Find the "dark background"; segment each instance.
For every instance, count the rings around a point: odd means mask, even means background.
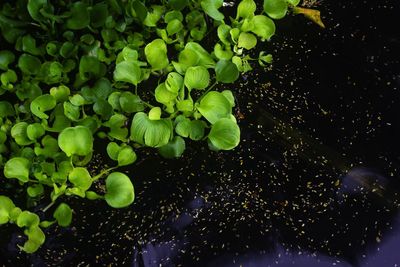
[[[234,151],[217,153],[211,152],[202,144],[190,144],[182,159],[165,161],[150,151],[140,154],[139,162],[128,171],[135,185],[136,200],[133,206],[122,210],[112,210],[103,203],[72,201],[71,206],[76,210],[72,228],[63,229],[54,227],[48,230],[46,244],[35,254],[29,256],[19,252],[15,244],[24,240],[17,228],[10,226],[0,228],[0,262],[7,266],[75,266],[79,265],[152,266],[354,266],[392,266],[399,264],[400,228],[398,213],[398,199],[400,156],[399,152],[400,76],[400,1],[334,1],[322,0],[313,7],[321,11],[327,29],[321,29],[301,16],[289,17],[277,22],[277,33],[270,44],[261,44],[259,49],[271,52],[274,56],[272,67],[267,69],[257,68],[253,74],[244,75],[234,87],[218,87],[233,89],[237,98],[237,112],[242,132],[242,143]],[[99,143],[98,149],[101,154],[104,148]],[[103,164],[100,156],[97,165]]]

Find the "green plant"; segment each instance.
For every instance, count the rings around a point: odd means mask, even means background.
[[[4,176],[11,184],[24,190],[33,206],[48,203],[42,210],[46,211],[56,204],[52,219],[42,220],[35,213],[17,208],[9,197],[0,195],[0,224],[13,223],[22,228],[28,239],[21,249],[29,253],[36,251],[46,239],[42,229],[55,224],[65,227],[72,222],[72,209],[64,202],[70,197],[105,200],[112,208],[123,208],[134,202],[134,189],[129,177],[120,172],[113,172],[116,168],[133,164],[137,158],[136,151],[144,146],[157,148],[162,157],[171,158],[182,156],[186,147],[185,140],[207,140],[211,150],[231,150],[240,143],[240,131],[232,111],[236,101],[230,89],[220,92],[213,90],[219,83],[234,83],[242,73],[252,70],[252,60],[263,66],[272,62],[272,55],[261,52],[257,58],[251,58],[251,50],[274,35],[276,29],[272,19],[280,19],[300,2],[292,0],[264,0],[263,12],[258,12],[254,0],[243,0],[238,4],[235,17],[226,17],[222,11],[223,0],[164,0],[161,5],[151,1],[134,0],[80,1],[17,0],[2,3],[0,14],[1,44],[9,43],[0,52],[0,96],[0,164],[4,169]],[[93,145],[96,138],[107,139],[106,152],[116,165],[95,175],[86,168],[93,155]],[[201,45],[203,38],[215,34],[216,43],[212,48]],[[92,191],[92,185],[101,181],[104,176],[106,193]]]

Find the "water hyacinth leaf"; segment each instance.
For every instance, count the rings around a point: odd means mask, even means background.
[[[137,1],[132,1],[130,5],[130,13],[132,16],[133,17],[137,18],[142,22],[146,19],[148,11],[146,7],[143,2],[139,1],[135,0]]]
[[[172,11],[167,12],[164,17],[164,21],[165,23],[169,23],[171,21],[175,20],[175,19],[182,22],[184,17],[183,16],[182,12],[176,10],[172,10]]]
[[[40,11],[40,10],[44,8],[48,5],[48,1],[46,0],[28,0],[27,7],[27,9],[30,15],[34,20],[41,22],[44,18]]]
[[[57,103],[62,102],[68,100],[68,98],[70,94],[70,90],[67,86],[63,85],[59,85],[61,86],[53,87],[50,90],[50,95],[53,96]]]
[[[256,3],[252,0],[242,0],[239,4],[237,8],[237,12],[236,19],[241,18],[246,18],[254,16],[254,14],[256,10]]]
[[[184,27],[181,21],[177,19],[175,19],[168,22],[166,29],[169,36],[173,35],[181,31]]]
[[[161,114],[162,112],[160,107],[153,107],[149,112],[148,118],[151,120],[160,120],[161,118]]]
[[[77,30],[85,28],[89,25],[90,21],[90,15],[88,10],[88,6],[84,3],[80,1],[73,3],[70,12],[71,10],[71,16],[66,20],[66,24],[65,24],[67,28],[73,30]]]
[[[118,166],[126,166],[131,164],[135,162],[137,158],[137,156],[136,154],[130,146],[124,146],[126,147],[122,147],[117,156]]]
[[[249,50],[255,47],[257,43],[257,39],[254,35],[250,33],[243,32],[241,33],[240,34],[238,40],[238,47],[240,48],[244,48],[248,50]]]
[[[81,167],[77,167],[72,169],[68,176],[68,180],[76,187],[84,191],[88,190],[91,186],[92,182],[92,179],[90,174],[86,168]]]
[[[136,62],[128,61],[122,61],[116,65],[116,67],[114,71],[114,79],[115,81],[126,82],[136,85],[140,82],[141,78],[141,71],[140,67]]]
[[[106,20],[108,16],[108,8],[107,4],[103,3],[97,3],[99,4],[95,4],[90,11],[90,23],[95,29],[104,25]]]
[[[29,186],[27,189],[27,193],[30,197],[34,198],[38,196],[41,196],[44,192],[44,188],[42,184],[34,184],[36,185]]]
[[[86,102],[83,96],[79,94],[75,94],[69,99],[72,104],[76,106],[82,106],[87,103]]]
[[[263,7],[266,14],[270,17],[274,19],[279,19],[283,18],[286,14],[288,10],[288,4],[286,0],[264,0],[264,2]]]
[[[69,120],[74,121],[79,121],[80,117],[80,107],[76,106],[69,102],[64,102],[63,105],[64,110],[64,114]]]
[[[222,93],[214,91],[211,91],[204,96],[200,102],[197,108],[200,113],[212,124],[216,123],[220,119],[229,117],[231,113],[232,107],[230,103],[226,97]]]
[[[151,10],[148,10],[147,16],[143,22],[144,25],[150,27],[155,27],[157,23],[161,18],[165,11],[165,7],[164,6],[156,5],[152,5],[151,8]]]
[[[167,47],[165,43],[162,39],[156,39],[151,42],[151,43],[147,44],[144,51],[145,51],[146,58],[149,63],[152,67],[153,70],[160,70],[167,67],[169,64],[169,62],[167,54]]]
[[[259,57],[258,61],[261,66],[266,66],[266,64],[271,64],[273,61],[273,56],[270,54],[266,54],[266,56],[264,51],[262,51],[259,53]]]
[[[121,149],[121,148],[117,143],[113,142],[109,142],[106,149],[108,156],[113,160],[117,161],[118,159],[118,155]]]
[[[28,145],[33,143],[34,142],[30,139],[28,137],[27,133],[28,123],[24,122],[21,122],[14,124],[12,128],[11,129],[11,135],[12,137],[18,145],[23,146]]]
[[[65,203],[61,203],[56,209],[53,214],[53,216],[57,221],[58,224],[63,227],[66,227],[70,225],[72,220],[72,210],[69,205],[68,205]]]
[[[11,217],[10,214],[15,207],[14,203],[12,201],[10,198],[2,195],[0,195],[0,225],[7,223]]]
[[[106,68],[104,64],[99,61],[96,57],[92,56],[85,56],[87,55],[80,57],[79,70],[79,78],[84,81],[94,78],[98,79],[104,76],[106,72]]]
[[[23,51],[31,54],[36,56],[44,54],[44,51],[40,49],[36,46],[36,40],[29,34],[22,37],[22,49]]]
[[[18,217],[17,222],[18,227],[26,227],[28,228],[38,226],[40,222],[39,216],[34,213],[27,211],[22,211]]]
[[[208,138],[212,144],[212,145],[221,150],[230,150],[234,148],[239,144],[240,140],[240,130],[237,124],[230,119],[226,118],[222,118],[215,123],[212,127],[208,136]]]
[[[181,10],[187,6],[189,1],[187,0],[168,0],[168,5],[172,7],[175,10]]]
[[[110,119],[106,122],[103,125],[109,128],[110,128],[110,130],[107,134],[111,137],[124,142],[126,141],[129,132],[128,130],[125,126],[125,124],[128,119],[127,117],[122,114],[116,114],[112,115]]]
[[[217,31],[218,39],[219,37],[220,41],[226,45],[230,45],[230,30],[232,29],[229,25],[223,24],[222,24],[218,26]]]
[[[221,60],[219,61],[218,61],[215,67],[216,76],[216,80],[223,83],[232,83],[238,79],[239,75],[239,71],[236,65],[232,61],[228,60]]]
[[[178,73],[174,72],[170,72],[167,76],[167,78],[165,81],[165,85],[166,89],[172,93],[177,93],[182,89],[184,82],[184,80],[182,76]]]
[[[143,102],[140,98],[140,97],[130,92],[124,92],[120,94],[119,101],[119,105],[124,112],[128,113],[132,113],[142,111],[144,110],[144,106]]]
[[[91,153],[93,149],[93,138],[92,134],[88,128],[83,126],[76,126],[74,127],[69,127],[65,129],[59,134],[58,139],[58,144],[62,151],[65,152],[68,157],[70,157],[73,155],[81,156],[85,156]]]
[[[39,96],[32,101],[30,105],[30,109],[33,114],[38,117],[42,119],[48,119],[49,117],[45,112],[53,109],[56,105],[56,100],[52,95],[48,94],[44,94],[44,95]]]
[[[231,50],[230,46],[226,46],[226,45],[223,46],[219,43],[217,43],[214,47],[214,53],[217,58],[221,60],[223,59],[225,60],[229,60],[231,59],[233,55],[233,51]]]
[[[28,239],[24,244],[24,246],[20,248],[27,253],[32,253],[36,252],[39,248],[45,241],[45,236],[43,232],[39,226],[37,225],[38,226],[34,226],[30,227],[23,232],[27,235]]]
[[[27,126],[27,136],[30,140],[34,141],[45,134],[45,130],[43,126],[39,123],[35,123]]]
[[[12,106],[10,102],[6,101],[0,101],[0,118],[4,118],[6,117],[13,116],[15,115],[15,111],[13,106]]]
[[[221,92],[224,96],[229,102],[232,108],[233,107],[235,106],[235,99],[233,94],[231,90],[225,90]]]
[[[106,100],[102,99],[98,99],[93,106],[93,110],[94,112],[102,117],[102,119],[109,119],[113,113],[113,109],[112,107]]]
[[[155,90],[155,97],[157,102],[162,103],[166,105],[175,99],[178,95],[178,94],[176,91],[175,93],[168,90],[167,91],[166,84],[164,83],[160,83]]]
[[[91,89],[96,97],[102,99],[106,99],[112,91],[113,89],[110,81],[106,78],[103,77],[96,81],[96,82],[92,88]]]
[[[18,66],[23,73],[26,74],[31,75],[35,75],[38,73],[40,68],[39,67],[41,64],[41,62],[37,57],[29,55],[30,54],[22,54],[19,58],[18,62]]]
[[[43,156],[47,158],[51,158],[58,154],[56,153],[59,152],[59,148],[58,143],[56,139],[49,135],[47,135],[43,137],[41,142],[43,147],[40,147],[40,146],[36,144],[34,149],[34,153],[38,156]]]
[[[14,54],[11,52],[7,50],[1,50],[0,53],[0,70],[6,71],[7,69],[8,71],[8,65],[14,62],[15,58]]]
[[[263,15],[258,15],[253,17],[252,21],[254,25],[254,26],[251,30],[252,32],[258,36],[263,40],[268,40],[275,34],[276,26],[275,28],[275,23],[269,18]]]
[[[186,71],[184,78],[184,83],[186,87],[190,90],[193,89],[203,90],[204,89],[209,85],[210,81],[210,76],[208,71],[205,67],[201,66],[197,66],[193,67],[189,67]]]
[[[223,4],[223,0],[202,0],[200,4],[205,13],[212,18],[217,21],[221,21],[224,19],[224,15],[218,10]]]
[[[158,151],[159,151],[160,155],[164,157],[165,158],[170,158],[168,159],[176,158],[180,157],[183,153],[185,149],[185,142],[183,138],[179,136],[175,136],[168,144],[161,147],[160,147]]]
[[[159,147],[167,144],[171,138],[172,132],[172,122],[167,119],[154,120],[150,120],[146,114],[142,112],[137,112],[132,120],[131,131],[131,135],[130,137],[134,142],[151,147]]]
[[[204,121],[200,120],[192,120],[190,123],[190,127],[189,138],[195,141],[201,140],[204,136],[204,132],[207,125]]]
[[[93,200],[102,199],[103,197],[95,192],[91,191],[86,191],[85,193],[85,197],[90,200]]]
[[[185,112],[189,112],[193,111],[194,105],[193,100],[192,99],[188,99],[184,100],[178,101],[176,105],[179,111]]]
[[[215,63],[213,59],[209,53],[199,44],[195,42],[189,42],[185,45],[185,49],[188,49],[193,51],[197,54],[198,60],[198,65],[204,66],[207,68],[213,67],[215,64]],[[181,61],[181,58],[179,58],[179,61]]]
[[[106,189],[107,193],[105,195],[105,199],[108,205],[114,208],[122,208],[130,205],[134,200],[134,188],[128,176],[122,173],[118,172],[114,172],[109,175],[106,179]]]

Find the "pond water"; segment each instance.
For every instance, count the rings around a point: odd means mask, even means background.
[[[275,62],[269,70],[258,69],[255,74],[243,76],[233,89],[237,98],[236,112],[242,131],[241,145],[233,151],[215,153],[200,144],[189,144],[182,160],[162,160],[151,151],[144,151],[139,162],[127,170],[135,183],[136,200],[133,206],[122,210],[112,210],[101,202],[71,203],[76,213],[72,227],[65,229],[55,228],[49,229],[46,242],[36,254],[28,255],[18,252],[14,244],[22,239],[16,228],[9,227],[1,229],[0,262],[7,266],[29,265],[40,266],[84,266],[89,265],[146,266],[400,266],[400,219],[399,215],[400,163],[399,145],[400,127],[398,116],[400,112],[400,36],[396,31],[400,6],[398,1],[381,0],[377,3],[368,1],[322,0],[313,4],[321,10],[326,27],[324,31],[301,17],[291,17],[279,22],[274,42],[267,45],[274,56]],[[99,165],[104,163],[99,155]]]

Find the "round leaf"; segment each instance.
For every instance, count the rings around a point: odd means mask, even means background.
[[[225,83],[232,83],[238,79],[239,75],[239,71],[237,67],[233,62],[226,60],[221,60],[219,61],[218,61],[215,68],[216,76],[216,80]]]
[[[174,158],[180,157],[183,153],[185,149],[185,142],[183,138],[179,136],[177,136],[166,145],[159,148],[159,152],[161,155],[162,156],[166,158]]]
[[[91,187],[92,183],[92,179],[90,174],[86,168],[80,167],[76,167],[70,172],[68,176],[68,180],[76,187],[84,191],[88,190]]]
[[[124,166],[129,165],[135,162],[137,158],[137,156],[136,154],[130,146],[124,146],[126,147],[122,147],[117,156],[118,166]]]
[[[134,188],[128,176],[122,173],[118,172],[114,172],[109,175],[106,180],[106,189],[107,193],[105,195],[105,199],[108,204],[109,205],[114,208],[122,208],[130,205],[134,200]]]
[[[57,221],[57,222],[60,226],[65,227],[69,226],[72,220],[72,209],[67,204],[63,203],[61,203],[57,208],[54,213],[53,216]]]
[[[288,4],[286,0],[264,0],[264,9],[265,13],[269,16],[274,19],[279,19],[283,18],[286,14],[288,10]]]
[[[44,94],[44,95],[39,96],[32,101],[30,105],[30,109],[33,114],[42,119],[48,119],[49,117],[48,115],[43,112],[45,112],[53,109],[56,105],[56,100],[52,95],[48,94]]]
[[[160,70],[167,67],[169,63],[168,57],[167,54],[167,47],[165,43],[162,39],[155,39],[150,43],[146,45],[145,50],[146,59],[152,67],[153,70]]]
[[[30,161],[28,159],[20,157],[14,157],[7,161],[4,167],[4,174],[6,178],[13,178],[17,179],[23,183],[28,182],[29,178]]]
[[[68,157],[73,156],[71,155],[85,156],[91,153],[93,149],[93,138],[92,134],[88,128],[84,126],[77,126],[71,127],[66,128],[59,134],[58,139],[58,144],[62,151],[64,151]]]
[[[208,137],[211,143],[217,148],[223,150],[231,150],[239,144],[240,140],[240,130],[237,124],[230,119],[226,118],[222,118],[215,123],[212,127]]]
[[[190,90],[193,89],[197,89],[201,90],[206,88],[209,84],[210,80],[210,76],[208,71],[205,67],[201,66],[196,66],[194,67],[189,67],[186,71],[184,79],[184,83],[186,87]]]
[[[252,21],[254,25],[254,26],[251,31],[264,40],[268,40],[275,34],[276,26],[275,28],[275,23],[269,18],[265,16],[261,15],[256,15],[258,16],[253,17]]]

